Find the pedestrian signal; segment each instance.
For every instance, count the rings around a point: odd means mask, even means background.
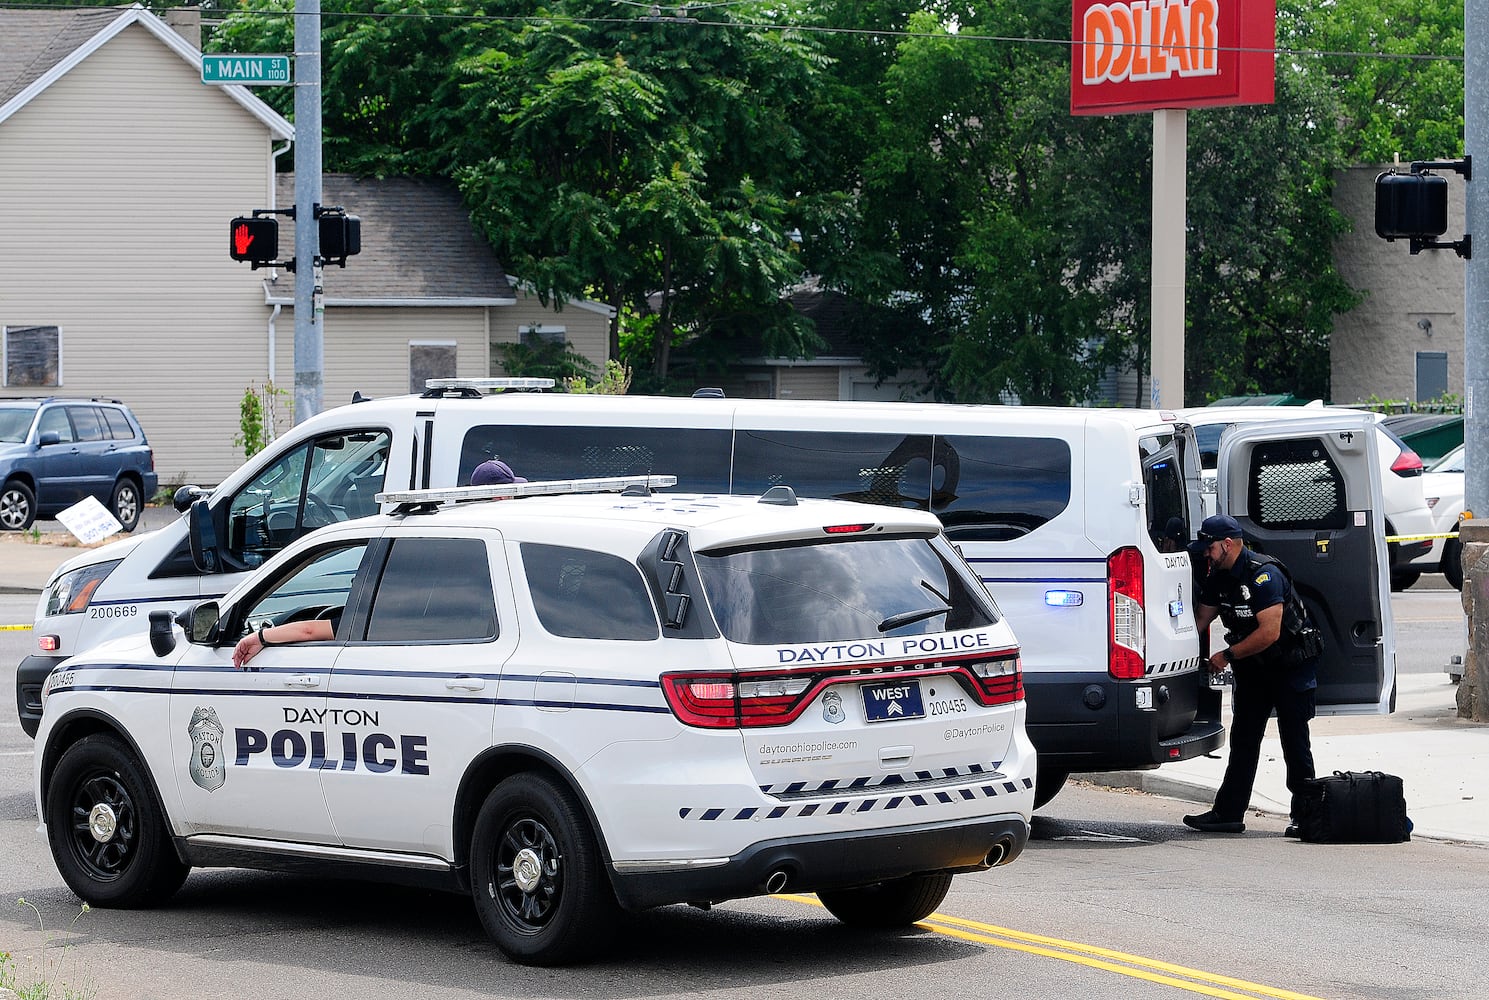
[[[272,217],[237,217],[230,222],[230,255],[233,260],[260,264],[274,261],[278,254],[278,221]]]
[[[319,246],[321,259],[327,263],[337,263],[344,268],[347,257],[360,254],[360,220],[358,216],[339,213],[324,212],[319,217]]]

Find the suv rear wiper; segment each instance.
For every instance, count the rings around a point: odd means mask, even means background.
[[[950,605],[941,606],[904,612],[890,616],[879,623],[878,629],[881,633],[889,631],[933,617],[937,615],[944,614],[952,610]]]

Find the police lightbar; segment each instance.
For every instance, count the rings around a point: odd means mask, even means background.
[[[677,481],[676,475],[641,475],[568,480],[543,481],[495,485],[456,487],[385,492],[376,494],[375,500],[379,504],[414,505],[419,506],[532,496],[619,492],[632,488],[647,490],[675,486]]]
[[[480,390],[503,389],[552,389],[555,385],[555,380],[547,377],[493,377],[489,378],[431,378],[425,380],[425,390],[452,389],[473,389]]]

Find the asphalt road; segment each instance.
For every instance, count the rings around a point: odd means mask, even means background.
[[[629,918],[592,964],[564,970],[531,970],[509,963],[487,942],[468,899],[370,884],[232,870],[195,872],[168,905],[153,911],[82,910],[61,882],[37,827],[31,795],[31,744],[7,711],[0,722],[0,949],[12,952],[23,983],[39,978],[101,998],[299,997],[340,998],[595,997],[865,997],[939,1000],[968,994],[1030,998],[1312,997],[1478,999],[1489,976],[1483,929],[1489,919],[1489,850],[1420,840],[1393,846],[1323,847],[1282,839],[1280,822],[1252,820],[1244,837],[1200,837],[1178,823],[1191,805],[1136,792],[1071,785],[1038,817],[1029,849],[1013,866],[959,878],[937,917],[911,932],[878,935],[848,930],[806,898],[777,897],[727,903],[709,912],[674,906]],[[1395,598],[1404,671],[1440,670],[1439,653],[1462,639],[1456,594],[1419,587]],[[13,691],[13,669],[30,634],[0,631],[0,691]],[[26,621],[34,601],[0,594],[0,622]]]

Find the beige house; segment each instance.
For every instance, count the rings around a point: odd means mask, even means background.
[[[202,84],[195,11],[177,10],[179,29],[137,7],[0,11],[0,219],[0,396],[103,396],[122,399],[137,413],[150,438],[162,484],[214,483],[241,464],[239,410],[245,388],[270,378],[287,389],[293,386],[293,277],[229,260],[227,227],[231,218],[294,200],[276,191],[275,168],[290,152],[294,128],[246,88]],[[550,311],[513,286],[449,189],[414,181],[361,182],[332,176],[323,180],[325,204],[339,203],[362,217],[363,252],[344,268],[325,269],[324,406],[339,405],[357,389],[366,395],[404,393],[422,372],[491,375],[492,343],[559,335],[598,366],[603,367],[609,312],[588,302]],[[293,252],[292,224],[281,225],[282,256]],[[417,204],[399,206],[399,193],[418,198]]]

